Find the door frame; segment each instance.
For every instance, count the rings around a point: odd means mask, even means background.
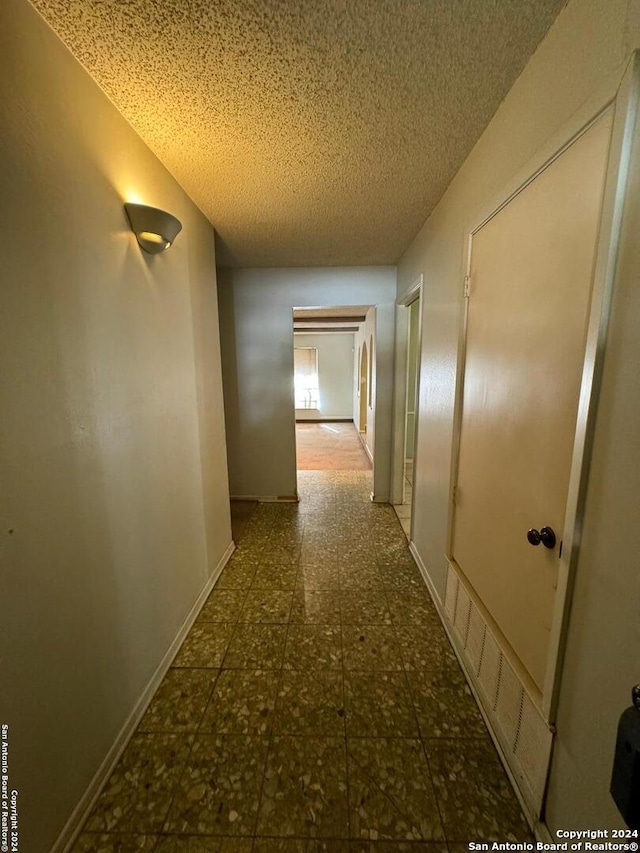
[[[409,360],[411,341],[411,310],[414,305],[418,313],[415,374],[415,388],[413,406],[413,455],[412,459],[413,465],[413,479],[415,479],[417,448],[417,436],[419,405],[421,349],[421,329],[422,289],[420,285],[413,296],[404,305],[407,311],[407,343],[405,365],[404,423],[402,469],[403,476],[402,485],[402,498],[403,504],[405,499],[405,490],[407,450],[407,422],[409,407],[409,380],[410,364]],[[412,486],[411,513],[409,531],[409,542],[413,539],[415,501],[413,497],[413,484]]]
[[[369,385],[370,381],[370,356],[367,347],[366,338],[359,349],[358,370],[358,394],[359,408],[358,431],[360,436],[365,435],[365,450],[368,418],[368,402],[370,391]],[[364,421],[364,430],[363,427],[363,419]]]
[[[391,488],[391,500],[393,504],[401,504],[404,498],[404,484],[403,486],[406,433],[406,408],[408,349],[408,314],[406,324],[396,310],[396,371],[394,385],[394,429],[393,468]],[[419,410],[422,331],[422,308],[424,275],[420,272],[411,282],[408,288],[396,302],[397,309],[406,309],[418,299],[419,305],[418,342],[418,360],[416,377],[417,389],[414,434],[414,478],[417,466],[416,462],[417,458]],[[412,506],[411,531],[413,531],[413,501]]]
[[[612,295],[634,128],[640,117],[640,51],[635,51],[622,76],[606,84],[511,182],[507,188],[475,218],[468,228],[464,257],[463,304],[459,329],[447,539],[445,556],[451,565],[459,569],[452,557],[453,527],[461,436],[469,297],[469,280],[474,235],[559,157],[609,109],[614,109],[614,116],[594,266],[592,294],[567,501],[562,538],[564,545],[558,568],[558,583],[554,607],[545,679],[542,694],[541,711],[550,726],[555,723],[573,586],[579,553],[585,502]]]

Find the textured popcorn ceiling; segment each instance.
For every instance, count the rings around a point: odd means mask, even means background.
[[[411,242],[557,14],[565,0],[152,0],[31,0],[36,7],[215,225],[220,239],[220,263],[230,266],[286,266],[394,264]]]

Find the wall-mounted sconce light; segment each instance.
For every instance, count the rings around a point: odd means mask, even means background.
[[[176,237],[182,228],[181,222],[168,212],[149,206],[133,203],[126,203],[124,206],[133,231],[142,249],[151,254],[159,253],[170,247]]]

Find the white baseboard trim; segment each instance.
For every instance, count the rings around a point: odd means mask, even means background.
[[[68,853],[77,839],[88,816],[147,709],[160,683],[166,674],[185,637],[193,625],[203,605],[235,549],[235,543],[231,541],[191,609],[178,633],[141,695],[82,797],[74,809],[57,840],[49,853]]]
[[[454,638],[451,633],[449,624],[445,615],[444,604],[441,600],[436,590],[424,564],[412,540],[409,544],[409,549],[416,563],[438,612],[439,617],[455,654],[493,742],[501,762],[525,816],[529,824],[537,835],[538,827],[543,826],[536,818],[522,794],[510,766],[506,759],[502,745],[485,711],[474,682],[467,670],[466,663],[459,650]]]
[[[409,550],[419,570],[431,597],[435,605],[442,622],[444,623],[444,606],[433,584],[414,542],[410,540],[409,545]]]
[[[550,831],[545,823],[539,820],[534,827],[534,833],[537,840],[542,842],[546,844],[551,844],[555,842],[552,836]]]
[[[274,496],[272,495],[230,495],[230,501],[253,501],[269,503],[298,503],[300,498],[296,495]]]

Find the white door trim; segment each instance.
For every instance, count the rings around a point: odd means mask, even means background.
[[[406,396],[407,366],[406,354],[408,341],[406,324],[398,309],[407,309],[416,299],[420,298],[420,319],[419,334],[421,335],[422,315],[421,317],[423,274],[419,273],[413,280],[402,296],[396,300],[395,335],[394,403],[393,422],[393,435],[391,489],[391,503],[396,504],[402,503],[404,495],[404,489],[403,485],[404,475]],[[417,381],[419,385],[419,364]]]

